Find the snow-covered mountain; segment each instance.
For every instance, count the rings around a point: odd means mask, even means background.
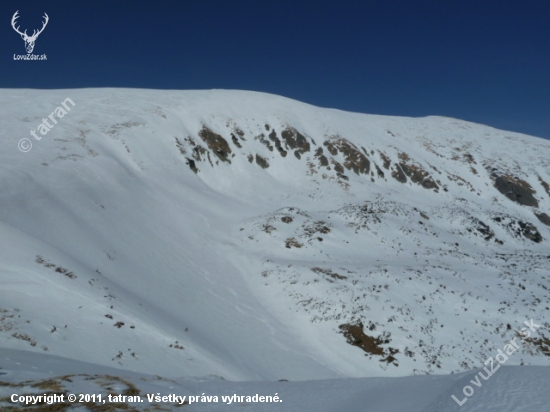
[[[550,141],[444,117],[404,118],[359,114],[315,107],[278,96],[242,91],[162,91],[119,89],[0,90],[0,141],[0,348],[19,349],[168,377],[216,375],[232,380],[297,380],[461,372],[481,367],[531,319],[540,326],[507,361],[509,365],[549,365],[550,347]],[[33,148],[25,153],[16,148],[20,139],[29,138]]]

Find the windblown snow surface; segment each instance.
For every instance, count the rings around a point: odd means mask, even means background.
[[[120,381],[108,384],[123,391],[132,382],[144,393],[208,392],[215,394],[279,393],[283,404],[246,404],[250,410],[381,411],[546,411],[548,406],[550,339],[550,141],[444,117],[406,118],[367,115],[320,108],[273,95],[239,91],[163,91],[120,89],[82,89],[78,90],[0,90],[0,157],[0,399],[15,391],[41,391],[37,383],[65,374],[56,388],[68,391],[105,383],[104,375]],[[522,337],[518,350],[460,408],[450,395],[463,399],[462,389],[508,341]],[[213,404],[184,405],[184,409],[217,410],[244,406]],[[540,327],[526,339],[519,332],[531,318]],[[61,119],[54,114],[68,97],[74,104]],[[19,139],[30,138],[33,148],[24,154],[17,147]],[[37,131],[44,118],[52,127],[44,137]]]

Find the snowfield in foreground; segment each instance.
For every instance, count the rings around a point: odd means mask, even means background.
[[[513,368],[508,365],[550,365],[550,141],[444,117],[404,118],[359,114],[315,107],[278,96],[242,91],[163,91],[120,89],[84,89],[76,90],[0,90],[0,157],[0,353],[21,350],[170,378],[214,375],[231,381],[330,380],[302,384],[312,395],[322,387],[350,388],[349,399],[381,399],[375,385],[417,385],[430,393],[427,376],[403,379],[329,380],[337,378],[384,377],[455,373],[435,378],[439,385],[430,402],[464,382],[508,341],[519,338],[526,319],[540,325],[508,360],[500,375],[486,382],[487,387],[513,385],[522,372],[532,377],[546,368]],[[287,397],[299,397],[300,384],[294,382]],[[215,381],[213,387],[237,388],[240,384]],[[22,147],[29,152],[17,150],[20,139],[30,139]],[[271,390],[285,384],[264,383]],[[474,399],[460,409],[474,407]],[[417,410],[430,410],[427,403]]]
[[[70,394],[102,394],[106,404],[95,402],[98,411],[107,410],[106,406],[115,407],[119,410],[212,411],[244,411],[331,412],[352,411],[375,412],[518,412],[542,412],[547,410],[550,400],[548,367],[526,366],[503,366],[487,381],[481,380],[479,386],[475,386],[475,371],[443,376],[415,376],[399,378],[348,378],[295,382],[230,382],[217,377],[166,379],[160,377],[115,369],[43,354],[14,350],[4,350],[0,362],[6,369],[0,371],[0,408],[7,412],[24,404],[6,401],[14,394],[39,396],[49,393],[65,394],[64,403],[54,403],[57,407],[75,405],[93,407],[93,403],[69,403],[66,397]],[[474,387],[474,393],[464,402],[463,390],[465,386]],[[280,402],[263,403],[255,401],[262,396],[270,396]],[[126,402],[122,402],[122,398],[114,398],[117,402],[109,402],[108,393],[126,396]],[[460,406],[452,399],[453,395],[464,404]],[[251,397],[247,403],[246,396]]]

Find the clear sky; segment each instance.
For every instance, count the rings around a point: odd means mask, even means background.
[[[245,89],[278,94],[316,105],[366,113],[407,116],[445,115],[550,139],[550,0],[365,0],[361,1],[213,0],[163,0],[25,1],[1,0],[0,5],[0,88],[60,88],[115,87],[178,89]],[[26,54],[23,39],[11,28],[10,20],[17,9],[19,13],[18,25],[29,34],[41,27],[43,12],[51,18],[46,28],[38,37],[33,54],[47,54],[47,61],[14,61],[13,54]]]

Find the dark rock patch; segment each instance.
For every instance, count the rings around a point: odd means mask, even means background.
[[[286,150],[297,150],[301,154],[303,154],[310,151],[310,145],[306,137],[293,128],[286,128],[281,134],[286,146]]]
[[[543,239],[542,237],[535,226],[528,222],[518,221],[518,223],[521,229],[523,236],[528,239],[536,243],[540,243]]]
[[[494,186],[495,188],[509,199],[522,205],[538,207],[538,201],[533,195],[535,191],[526,181],[507,175],[503,175],[495,177]]]
[[[545,213],[541,213],[539,214],[535,213],[536,217],[544,224],[548,226],[550,226],[550,216],[549,216]]]
[[[203,160],[203,157],[207,159],[212,167],[213,165],[212,161],[210,157],[210,153],[207,149],[200,145],[195,145],[193,148],[192,152],[192,156],[195,161],[198,162]]]
[[[275,146],[275,147],[281,155],[282,157],[286,157],[287,153],[287,151],[283,149],[280,139],[278,138],[276,133],[275,130],[271,130],[273,131],[269,134],[269,137],[273,142]]]
[[[231,137],[233,142],[238,148],[242,148],[242,146],[238,140],[233,133],[232,135],[231,133]]]
[[[395,164],[394,167],[395,167],[393,171],[392,169],[392,177],[396,179],[397,181],[401,183],[405,183],[407,182],[407,178],[399,164]]]
[[[546,182],[539,176],[538,175],[539,180],[547,193],[550,197],[550,185]]]
[[[176,146],[179,150],[182,155],[184,155],[186,154],[186,150],[183,144],[176,138],[175,137],[176,145]]]
[[[263,157],[257,154],[255,159],[257,164],[263,168],[265,169],[269,167],[269,164],[267,160]]]
[[[344,160],[344,167],[349,170],[353,170],[357,175],[362,174],[369,174],[370,170],[370,162],[365,154],[361,153],[354,145],[347,140],[342,138],[338,138],[335,140],[326,140],[324,144],[332,155],[337,155],[338,153],[342,153]]]
[[[383,153],[381,152],[379,152],[380,155],[383,161],[383,167],[388,170],[389,170],[391,163],[391,162],[390,158]]]
[[[419,166],[411,164],[399,163],[399,165],[405,174],[410,178],[413,183],[420,184],[423,188],[428,189],[438,189],[439,187],[436,182],[434,182],[428,172],[427,172]]]
[[[267,140],[263,134],[261,134],[257,136],[254,139],[259,141],[263,144],[271,151],[273,151],[273,147],[269,141]]]
[[[300,243],[294,238],[290,238],[285,240],[285,247],[290,249],[291,247],[300,248],[304,245]]]
[[[419,165],[415,164],[411,162],[409,156],[405,153],[400,153],[399,157],[401,161],[399,165],[404,173],[410,178],[413,183],[421,185],[424,189],[432,189],[437,190],[439,187],[436,182],[432,179],[431,175]]]
[[[333,164],[334,168],[337,173],[338,174],[342,174],[344,173],[344,169],[342,165],[338,162],[331,158],[331,163]]]
[[[265,233],[271,234],[273,230],[274,231],[277,229],[273,226],[268,224],[266,224],[262,227],[262,231],[267,232]]]
[[[379,178],[383,178],[385,177],[384,172],[380,169],[378,165],[375,164],[375,169],[376,167],[377,174]]]
[[[197,174],[199,170],[198,169],[196,166],[195,161],[192,159],[186,158],[187,162],[187,164],[193,172]]]
[[[320,147],[316,150],[315,155],[315,156],[319,161],[319,166],[322,167],[327,167],[329,166],[329,162],[327,158],[323,153],[323,149],[324,148]]]
[[[287,151],[285,150],[280,146],[278,147],[277,148],[282,157],[286,157],[287,153]]]
[[[484,238],[487,241],[494,237],[494,233],[490,227],[486,224],[480,220],[476,219],[475,220],[476,224],[477,222],[476,229]]]
[[[331,232],[331,230],[329,226],[326,222],[322,221],[317,221],[312,224],[306,227],[304,227],[304,232],[309,238],[314,237],[315,233],[327,234]]]
[[[232,163],[228,157],[231,152],[232,152],[230,147],[226,140],[218,134],[215,133],[211,130],[205,126],[203,126],[203,129],[198,133],[201,138],[208,146],[219,159],[225,162]],[[243,132],[237,129],[236,128],[236,133]]]
[[[518,333],[518,337],[522,338],[524,341],[536,347],[538,351],[542,352],[545,356],[549,356],[550,358],[550,339],[545,338],[544,335],[540,338],[536,338],[526,337],[523,336]]]
[[[538,230],[533,224],[516,219],[512,216],[503,214],[491,218],[505,228],[511,236],[519,239],[523,237],[528,239],[536,243],[540,243],[543,239]]]
[[[397,367],[396,359],[393,355],[397,354],[400,350],[389,347],[387,351],[381,345],[390,343],[389,334],[376,337],[376,338],[365,334],[363,330],[363,324],[360,322],[356,324],[345,324],[339,325],[340,332],[345,336],[348,344],[359,347],[360,348],[369,355],[376,355],[385,357],[379,361],[390,363],[394,363]]]
[[[312,271],[319,274],[323,274],[335,280],[344,280],[348,278],[347,276],[344,276],[334,272],[328,269],[323,269],[318,267],[315,267],[311,268]],[[327,279],[328,281],[332,283],[333,281],[334,280]],[[322,238],[317,238],[321,239],[322,242]]]
[[[467,153],[463,154],[463,156],[466,161],[471,164],[477,164],[473,156],[469,153]]]

